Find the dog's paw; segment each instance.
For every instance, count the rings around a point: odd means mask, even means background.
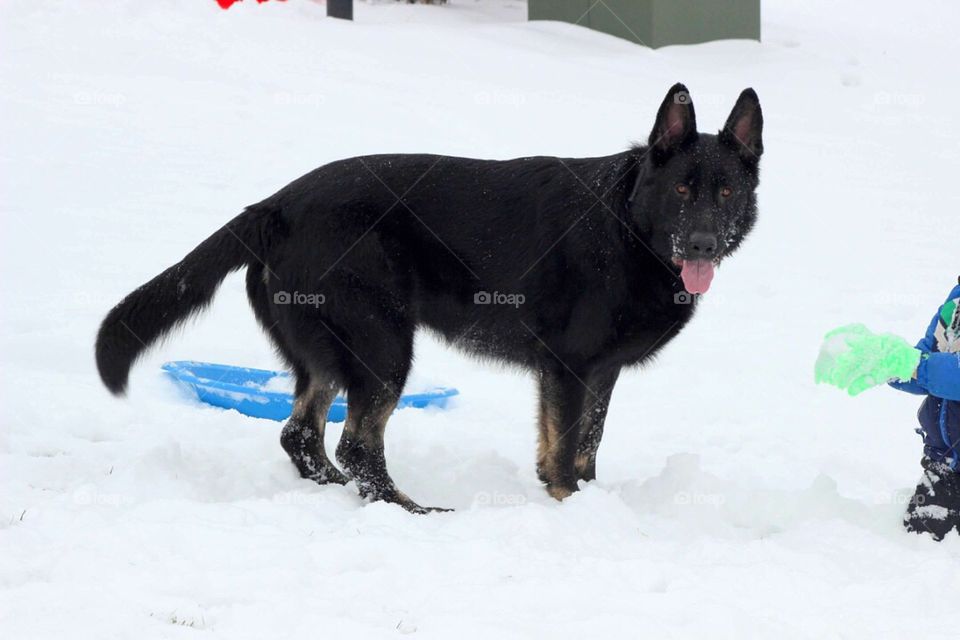
[[[582,454],[579,454],[575,461],[575,468],[578,479],[588,482],[596,479],[596,460],[595,456],[590,456]]]
[[[320,469],[304,476],[304,477],[313,481],[320,485],[329,484],[335,484],[344,485],[348,483],[350,478],[345,474],[328,462]]]
[[[546,485],[546,490],[550,496],[559,501],[563,500],[579,490],[578,486],[575,482],[571,483],[567,482],[568,483],[550,483]]]

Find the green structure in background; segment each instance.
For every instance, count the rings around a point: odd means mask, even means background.
[[[553,20],[569,22],[614,35],[653,48],[677,44],[691,44],[723,39],[747,39],[760,40],[760,0],[528,0],[529,20]]]

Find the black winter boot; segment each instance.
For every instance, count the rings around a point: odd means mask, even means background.
[[[947,465],[924,457],[921,462],[924,471],[919,483],[904,515],[904,525],[907,530],[918,534],[930,533],[935,540],[942,540],[950,531],[957,529],[960,533],[960,474],[950,469]]]

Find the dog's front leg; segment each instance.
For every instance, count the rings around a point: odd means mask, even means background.
[[[587,380],[588,389],[586,399],[585,415],[580,427],[579,440],[575,462],[577,477],[585,481],[593,481],[596,477],[596,456],[603,434],[605,421],[611,396],[620,372],[619,367],[595,371]]]
[[[581,428],[584,419],[585,397],[588,392],[583,377],[557,364],[541,367],[539,374],[540,411],[539,418],[538,475],[552,497],[561,500],[578,490],[575,463]]]

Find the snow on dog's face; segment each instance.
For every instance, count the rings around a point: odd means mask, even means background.
[[[676,84],[668,93],[659,110],[633,193],[632,212],[635,223],[652,250],[678,268],[686,290],[692,293],[703,293],[710,287],[715,266],[736,250],[756,222],[756,191],[759,179],[759,159],[763,152],[762,135],[763,117],[758,99],[753,89],[745,89],[740,95],[723,129],[716,135],[697,133],[693,102],[683,84]]]

